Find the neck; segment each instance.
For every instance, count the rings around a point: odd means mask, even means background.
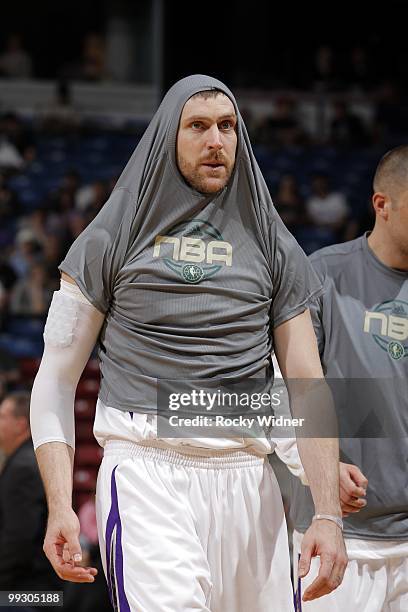
[[[388,267],[403,271],[408,271],[408,255],[400,250],[398,248],[383,229],[377,223],[368,238],[368,243],[370,248],[381,262]]]

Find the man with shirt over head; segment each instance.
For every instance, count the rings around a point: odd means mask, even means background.
[[[342,585],[334,592],[318,600],[304,604],[303,609],[315,612],[399,612],[408,609],[408,397],[407,388],[408,364],[408,146],[404,145],[387,152],[379,163],[375,173],[372,199],[376,217],[373,231],[352,241],[324,248],[311,256],[312,265],[324,284],[326,290],[311,309],[324,372],[328,379],[343,379],[351,390],[340,407],[339,421],[354,423],[354,437],[348,435],[339,442],[343,462],[357,466],[368,479],[366,504],[363,499],[367,481],[360,473],[351,474],[349,488],[354,490],[355,500],[345,508],[349,513],[344,528],[349,562]],[[304,531],[308,528],[313,512],[312,499],[307,489],[297,482],[291,510],[295,525],[294,554],[296,561]],[[312,560],[312,569],[302,582],[305,589],[318,570]],[[353,512],[365,505],[357,515]]]
[[[265,458],[276,444],[265,438],[159,438],[156,425],[158,380],[162,379],[198,381],[243,380],[260,376],[272,385],[271,351],[274,346],[284,377],[323,379],[308,304],[322,289],[306,257],[277,215],[255,158],[233,95],[223,83],[208,76],[196,75],[181,80],[169,90],[104,207],[71,248],[61,267],[62,289],[54,295],[45,330],[45,351],[32,393],[32,421],[36,450],[48,497],[49,519],[45,550],[57,573],[67,580],[93,582],[95,569],[79,567],[78,520],[71,507],[72,463],[74,444],[73,404],[76,385],[97,338],[102,377],[93,432],[105,451],[97,486],[98,527],[103,560],[113,605],[122,610],[244,612],[267,611],[272,604],[280,612],[293,610],[286,528],[278,484]],[[339,519],[338,443],[336,439],[300,440],[300,451],[315,500],[316,512],[327,517],[314,522],[306,537],[309,553],[321,555],[320,575],[309,589],[309,597],[318,597],[340,585],[346,562]]]

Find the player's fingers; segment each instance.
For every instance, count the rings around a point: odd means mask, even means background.
[[[85,568],[76,566],[71,566],[73,564],[69,563],[61,566],[57,572],[60,578],[67,581],[82,583],[90,583],[94,582],[97,571],[96,569],[92,568],[89,570]]]
[[[79,567],[75,567],[75,562],[79,563],[82,556],[80,545],[74,529],[69,532],[68,529],[64,538],[60,537],[57,540],[55,534],[51,529],[46,535],[43,548],[46,555],[58,576],[65,580],[88,582],[93,581],[93,576],[83,568]],[[80,554],[80,558],[72,556]],[[62,542],[65,538],[65,543]]]
[[[343,516],[347,515],[348,514],[355,513],[359,512],[362,508],[363,507],[357,507],[350,505],[346,503],[341,503],[341,507]]]
[[[67,563],[61,556],[57,555],[52,562],[54,569],[59,577],[64,580],[75,582],[93,582],[97,572],[96,568],[77,566],[72,564],[70,559]]]
[[[65,563],[70,561],[70,553],[68,547],[69,546],[65,543],[63,547],[62,553],[62,557]]]
[[[312,546],[304,544],[302,541],[301,552],[298,567],[298,574],[300,578],[302,578],[307,575],[310,569],[311,560],[313,552]]]
[[[368,502],[364,499],[352,497],[350,497],[341,493],[340,494],[340,500],[342,507],[345,505],[349,506],[358,510],[359,510],[366,506]]]
[[[335,555],[327,552],[321,554],[319,571],[318,575],[308,588],[306,590],[303,596],[303,601],[308,601],[322,596],[330,592],[329,583],[335,560]]]
[[[74,564],[82,562],[82,550],[79,542],[79,538],[76,530],[72,529],[64,534],[66,541],[66,545],[68,549],[69,553],[69,557]]]
[[[352,479],[356,484],[357,486],[362,488],[366,491],[368,484],[368,480],[357,466],[353,465],[349,465],[349,472]]]
[[[336,560],[334,565],[330,576],[328,582],[328,588],[330,589],[329,593],[334,590],[342,583],[345,571],[347,566],[347,562],[341,557]]]
[[[350,477],[348,474],[343,474],[340,481],[340,496],[345,495],[349,497],[364,497],[366,494],[366,490],[362,487],[358,486]]]

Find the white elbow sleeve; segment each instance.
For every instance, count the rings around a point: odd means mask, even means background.
[[[44,351],[41,363],[32,388],[30,417],[32,438],[35,449],[45,443],[55,441],[64,442],[74,448],[75,443],[74,403],[76,387],[97,339],[103,323],[104,317],[84,296],[76,285],[61,281],[61,289],[54,294],[44,331]]]
[[[298,477],[305,486],[309,485],[299,453],[295,436],[292,438],[282,438],[274,440],[276,446],[274,450],[283,463],[285,463],[290,472],[295,476]]]

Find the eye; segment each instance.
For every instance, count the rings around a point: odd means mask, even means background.
[[[220,129],[225,130],[229,130],[234,128],[234,123],[230,120],[225,120],[220,123]]]
[[[202,128],[203,126],[202,122],[198,121],[194,121],[191,125],[191,126],[194,130],[198,130]]]

